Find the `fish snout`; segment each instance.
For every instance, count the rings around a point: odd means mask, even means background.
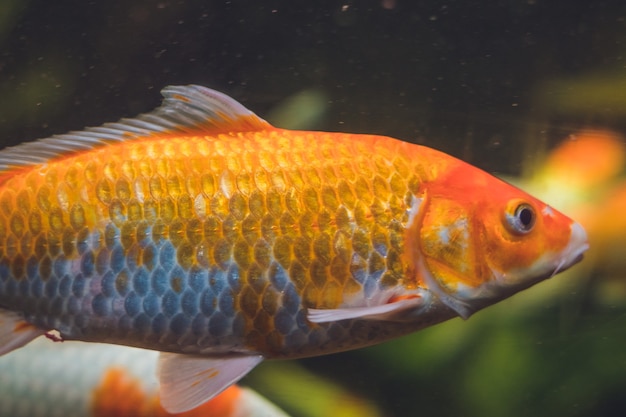
[[[581,261],[585,252],[589,249],[588,237],[584,228],[578,222],[573,222],[571,226],[571,233],[569,242],[563,252],[564,254],[563,265],[559,270],[564,270]]]
[[[554,270],[549,276],[550,278],[558,273],[568,269],[572,266],[581,261],[582,261],[584,254],[589,248],[587,233],[579,223],[573,222],[571,225],[570,239],[568,243],[561,253],[563,254],[558,261]]]

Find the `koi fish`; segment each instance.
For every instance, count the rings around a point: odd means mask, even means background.
[[[158,398],[158,382],[156,378],[156,367],[158,352],[117,345],[92,343],[48,344],[41,338],[10,355],[0,358],[0,417],[103,417],[117,416],[132,417],[162,417],[173,416],[161,407]],[[177,417],[288,417],[284,412],[249,388],[232,385],[211,400],[190,411],[177,415]]]
[[[579,224],[522,191],[458,159],[429,148],[383,136],[286,130],[274,127],[229,97],[198,85],[165,87],[163,106],[139,117],[12,147],[0,152],[0,354],[5,354],[44,334],[54,339],[113,343],[161,351],[159,362],[160,399],[168,412],[183,412],[201,404],[244,376],[264,359],[297,358],[338,352],[375,344],[458,316],[465,317],[576,264],[588,247],[586,233]]]

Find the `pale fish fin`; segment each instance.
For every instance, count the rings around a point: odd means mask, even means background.
[[[350,319],[379,320],[383,321],[388,320],[393,320],[401,312],[419,307],[423,301],[421,297],[416,295],[394,300],[387,303],[379,305],[364,307],[350,307],[335,309],[308,309],[307,317],[310,322],[317,323],[333,322]]]
[[[18,145],[0,151],[0,171],[18,167],[40,164],[72,153],[90,150],[108,144],[152,136],[181,133],[192,134],[215,133],[219,132],[230,133],[271,129],[271,125],[230,97],[217,91],[196,85],[186,86],[167,86],[161,92],[164,97],[162,105],[151,112],[132,118],[126,118],[114,123],[107,123],[101,126],[86,129]]]
[[[193,409],[214,397],[244,376],[263,360],[262,355],[227,355],[220,357],[213,357],[161,352],[159,359],[158,372],[160,383],[160,401],[164,409],[170,413],[181,413]]]
[[[25,321],[22,315],[18,313],[0,308],[0,356],[8,353],[23,346],[39,336],[46,332]]]

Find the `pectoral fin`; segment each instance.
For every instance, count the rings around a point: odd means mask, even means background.
[[[160,398],[161,404],[165,410],[172,414],[185,412],[198,406],[209,400],[237,381],[244,376],[264,359],[259,355],[230,355],[219,357],[211,357],[195,355],[178,354],[161,352],[159,359],[158,373],[160,382]]]
[[[310,322],[317,323],[333,322],[335,321],[351,319],[376,320],[393,320],[401,312],[419,307],[422,302],[422,297],[415,295],[405,297],[391,300],[387,303],[373,306],[332,309],[309,309],[307,317]]]
[[[37,337],[45,333],[44,331],[25,321],[22,315],[18,313],[0,308],[0,356],[10,352],[25,345]]]

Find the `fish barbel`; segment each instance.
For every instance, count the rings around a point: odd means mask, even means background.
[[[286,130],[273,127],[229,97],[198,85],[165,87],[163,106],[148,114],[8,148],[0,152],[0,354],[4,354],[45,333],[52,338],[121,344],[161,351],[159,369],[162,403],[169,412],[182,412],[204,402],[246,374],[264,359],[306,357],[368,346],[458,316],[464,317],[553,275],[579,261],[589,244],[582,226],[520,190],[468,164],[436,150],[383,136]]]

